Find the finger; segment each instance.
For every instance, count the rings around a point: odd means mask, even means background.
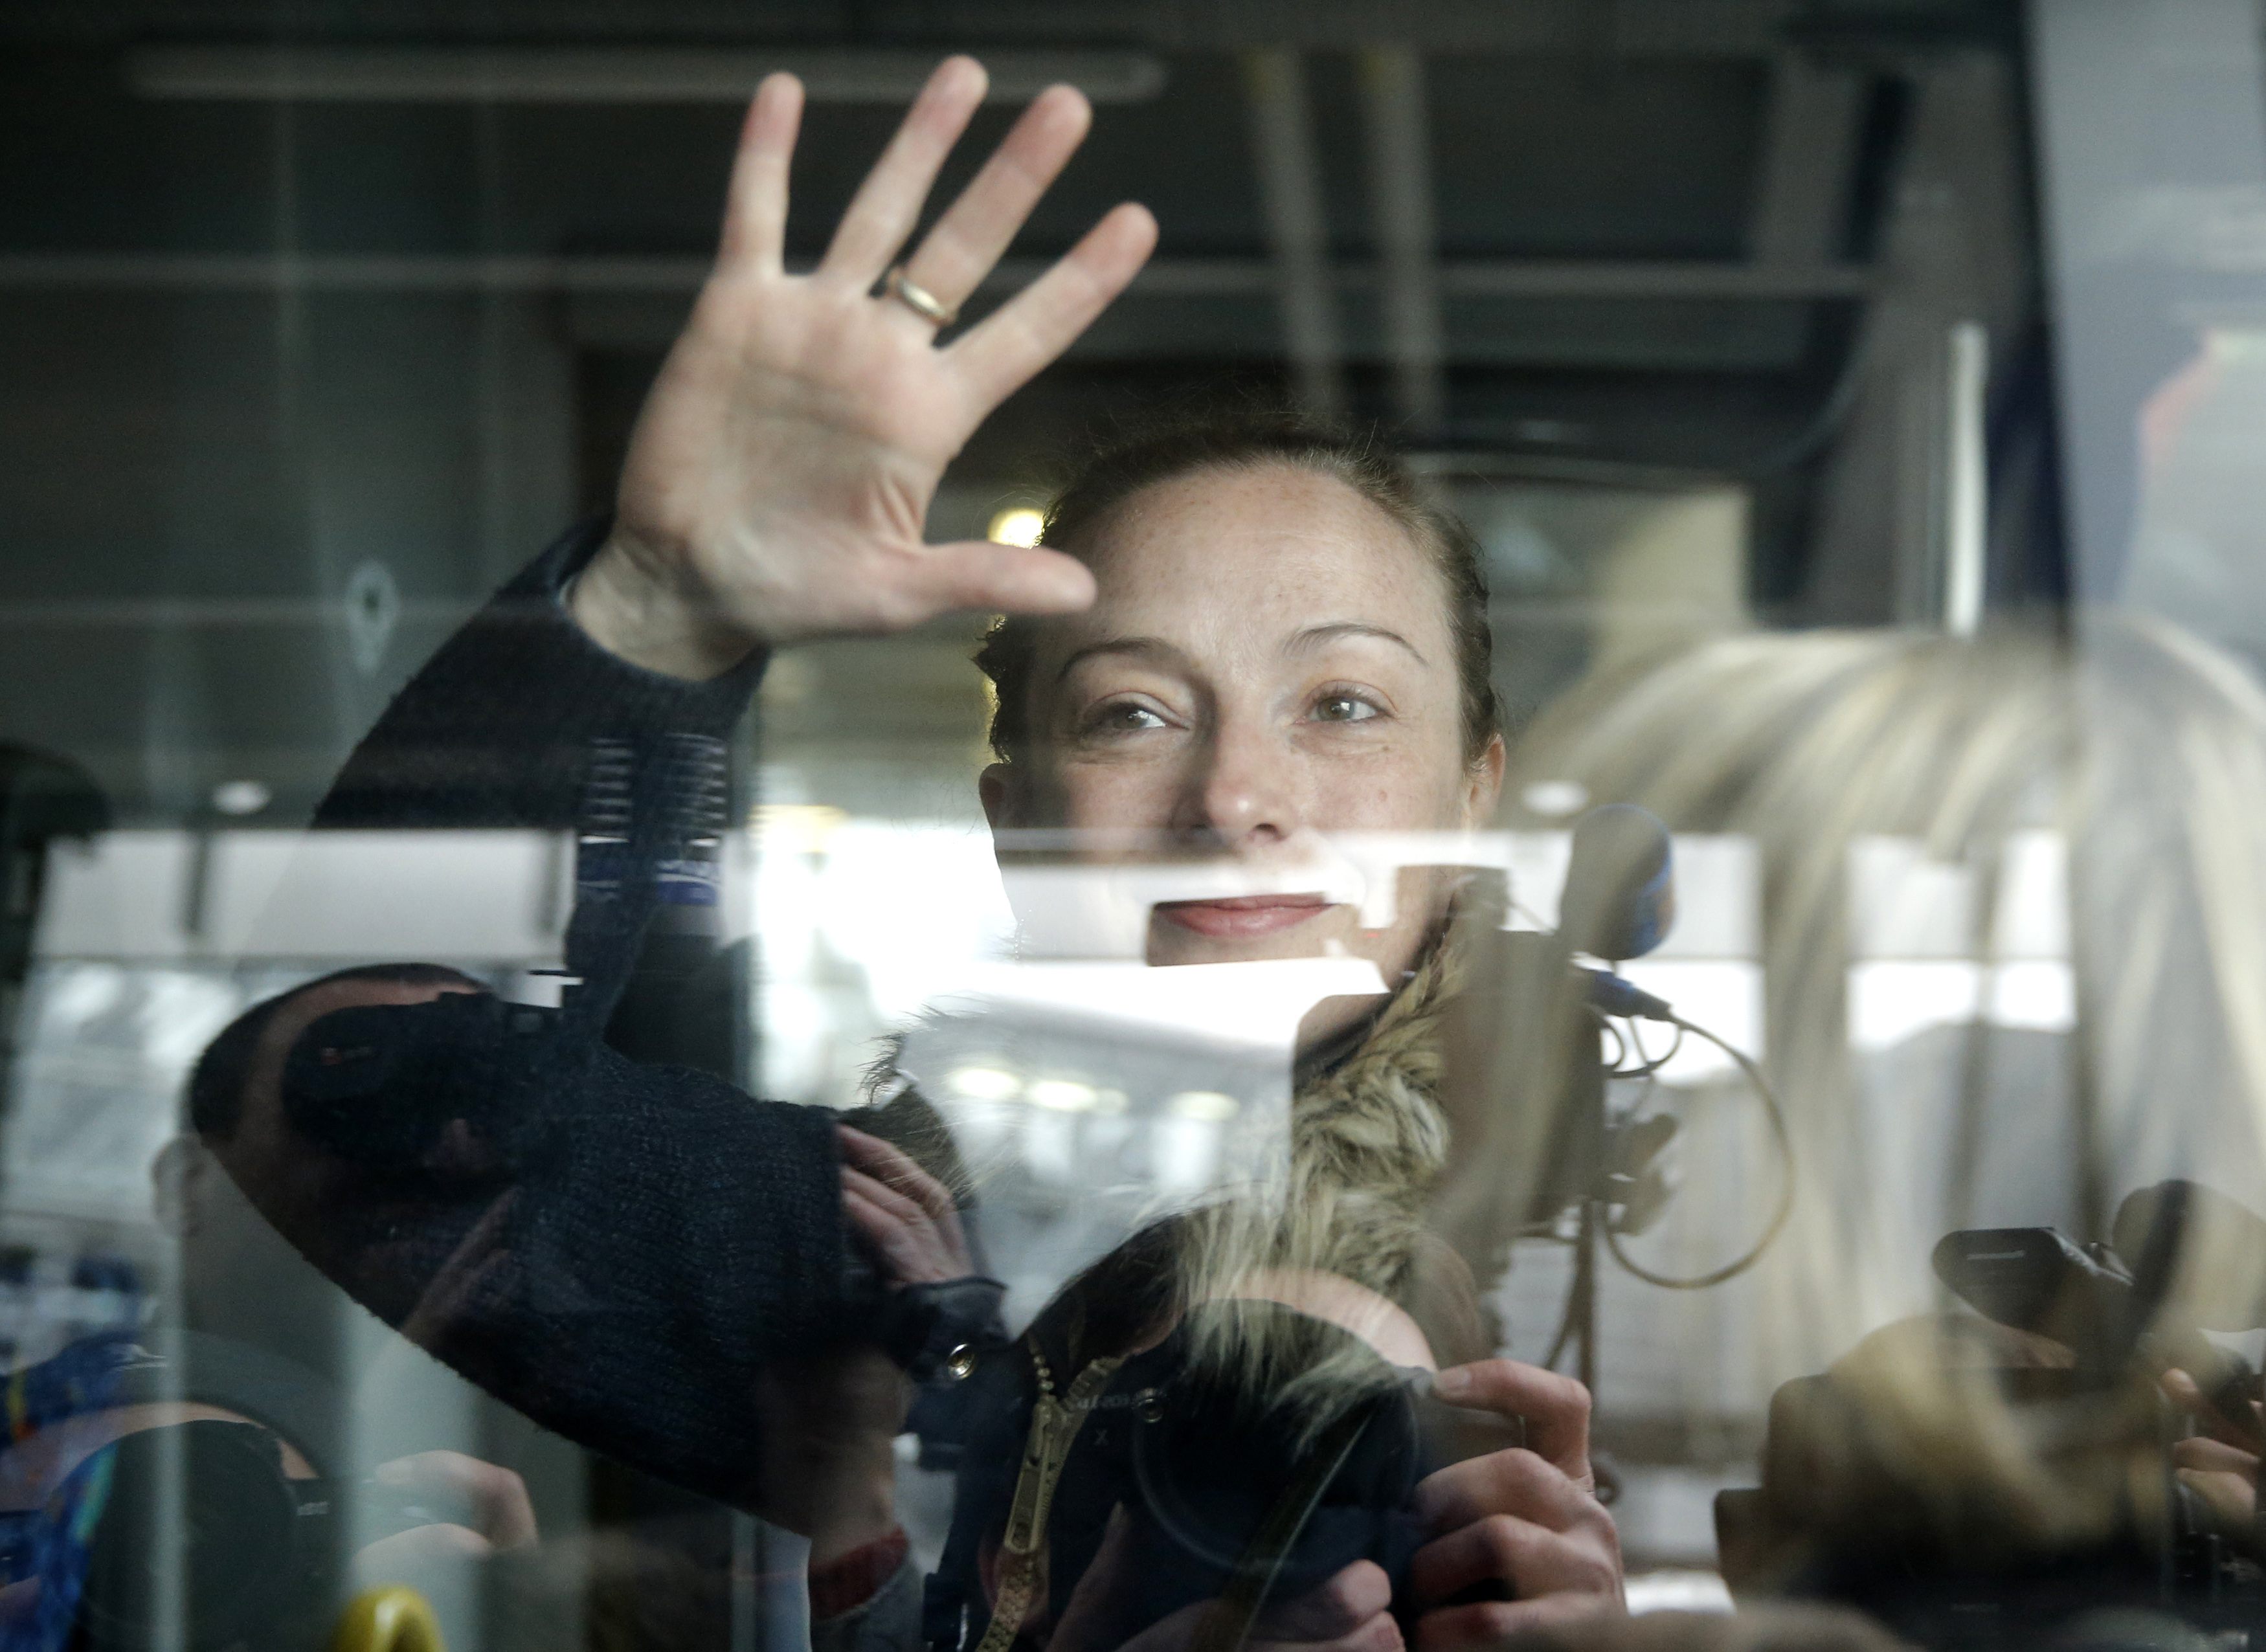
[[[1092,604],[1097,589],[1091,572],[1073,557],[1042,547],[1027,548],[985,541],[967,541],[930,547],[932,553],[909,574],[911,595],[932,613],[961,610],[1029,614],[1070,613],[1081,610]]]
[[[357,1585],[368,1588],[418,1578],[436,1564],[487,1559],[494,1550],[482,1536],[461,1525],[442,1523],[414,1527],[370,1543],[355,1553],[351,1563]]]
[[[470,1182],[493,1175],[501,1160],[494,1143],[476,1130],[470,1121],[462,1117],[448,1120],[419,1166],[440,1181]]]
[[[895,1144],[844,1124],[837,1127],[845,1157],[888,1186],[909,1196],[939,1220],[956,1213],[956,1205],[949,1190]]]
[[[2255,1480],[2260,1461],[2256,1455],[2227,1443],[2206,1436],[2197,1436],[2175,1443],[2171,1452],[2176,1465],[2199,1470],[2242,1473]]]
[[[504,1230],[517,1201],[515,1189],[501,1195],[471,1229],[435,1276],[398,1328],[402,1338],[427,1349],[437,1347],[450,1327],[471,1316],[479,1305],[493,1298],[504,1285],[512,1254],[501,1246]]]
[[[513,1470],[458,1451],[436,1449],[382,1464],[373,1472],[373,1478],[388,1488],[416,1493],[453,1495],[471,1505],[476,1519],[478,1533],[499,1550],[531,1545],[537,1539],[537,1522],[524,1480]]]
[[[939,171],[984,96],[988,84],[983,69],[973,58],[959,55],[947,59],[933,72],[879,161],[858,190],[819,267],[822,274],[864,289],[872,286],[911,232]]]
[[[2261,1427],[2255,1416],[2248,1420],[2229,1416],[2205,1394],[2201,1386],[2188,1371],[2175,1367],[2166,1370],[2159,1379],[2159,1385],[2174,1404],[2192,1417],[2212,1438],[2248,1449],[2255,1447],[2261,1440]],[[2250,1404],[2254,1414],[2259,1410],[2255,1401]]]
[[[1046,90],[1025,112],[982,169],[924,239],[907,265],[907,276],[947,306],[956,310],[976,291],[1091,128],[1092,110],[1084,96],[1070,86],[1057,85]]]
[[[973,1262],[956,1209],[946,1195],[940,1217],[924,1202],[847,1164],[841,1168],[845,1195],[854,1188],[867,1208],[877,1210],[895,1224],[899,1235],[919,1253],[924,1279],[939,1281],[966,1276],[973,1272]]]
[[[1414,1499],[1416,1512],[1430,1531],[1447,1531],[1499,1513],[1510,1515],[1561,1531],[1587,1523],[1604,1511],[1586,1488],[1530,1450],[1513,1448],[1449,1466],[1419,1481]]]
[[[2248,1531],[2255,1517],[2257,1499],[2253,1479],[2234,1473],[2205,1472],[2184,1467],[2176,1472],[2179,1481],[2202,1499],[2218,1521],[2240,1531]]]
[[[802,84],[792,74],[774,73],[761,82],[744,123],[729,182],[718,263],[753,274],[775,275],[782,269],[790,168],[804,101]]]
[[[842,1181],[844,1214],[862,1235],[885,1249],[904,1246],[911,1242],[903,1207],[867,1179],[858,1178],[855,1172],[844,1171]]]
[[[847,1165],[841,1166],[841,1176],[845,1193],[854,1188],[866,1202],[880,1208],[897,1223],[910,1230],[932,1230],[935,1224],[932,1215],[917,1202],[865,1173]]]
[[[856,1160],[866,1174],[894,1193],[908,1198],[933,1227],[944,1264],[954,1268],[946,1277],[959,1277],[973,1271],[973,1261],[956,1202],[948,1188],[895,1145],[844,1124],[838,1129],[845,1158]]]
[[[1391,1579],[1382,1568],[1371,1561],[1358,1561],[1346,1567],[1313,1590],[1269,1608],[1252,1626],[1254,1637],[1288,1642],[1327,1641],[1356,1631],[1378,1615],[1390,1611],[1392,1593]]]
[[[498,1251],[504,1230],[517,1202],[516,1188],[506,1190],[494,1200],[454,1249],[436,1276],[436,1283],[467,1268]]]
[[[1487,1602],[1440,1609],[1420,1617],[1414,1626],[1414,1652],[1464,1652],[1467,1648],[1495,1648],[1515,1635],[1618,1612],[1616,1600],[1578,1595],[1557,1595],[1540,1598],[1506,1602]]]
[[[505,1293],[512,1266],[512,1255],[505,1251],[485,1259],[479,1265],[450,1279],[445,1290],[429,1291],[402,1321],[398,1333],[405,1341],[436,1355],[446,1349],[457,1329],[479,1319],[478,1305],[497,1300]]]
[[[945,349],[979,412],[987,413],[1062,354],[1131,281],[1156,246],[1157,223],[1144,208],[1129,202],[1110,211],[1067,253],[1029,286]]]
[[[874,1247],[891,1280],[904,1284],[938,1283],[947,1276],[934,1246],[923,1243],[923,1236],[909,1229],[903,1219],[844,1182],[844,1212],[854,1229]]]
[[[1421,1603],[1444,1603],[1476,1584],[1495,1581],[1506,1585],[1513,1597],[1529,1598],[1552,1593],[1608,1594],[1617,1588],[1619,1574],[1613,1551],[1596,1531],[1563,1532],[1508,1515],[1496,1515],[1463,1526],[1420,1549],[1411,1561],[1408,1582]]]
[[[1435,1390],[1440,1399],[1452,1405],[1492,1411],[1525,1420],[1528,1448],[1587,1488],[1594,1484],[1588,1452],[1590,1396],[1579,1382],[1561,1374],[1507,1359],[1489,1359],[1442,1371],[1436,1378]]]

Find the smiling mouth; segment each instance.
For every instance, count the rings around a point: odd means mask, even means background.
[[[1237,939],[1271,935],[1292,928],[1329,910],[1332,903],[1318,894],[1256,895],[1215,900],[1160,903],[1153,910],[1158,917],[1190,932],[1214,939]]]

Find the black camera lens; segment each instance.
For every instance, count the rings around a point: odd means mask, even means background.
[[[1168,1341],[1123,1366],[1101,1402],[1116,1413],[1135,1507],[1158,1544],[1157,1563],[1182,1575],[1187,1598],[1202,1598],[1242,1572],[1264,1572],[1268,1594],[1279,1598],[1312,1587],[1358,1559],[1375,1558],[1392,1571],[1413,1489],[1427,1466],[1415,1410],[1400,1373],[1347,1331],[1276,1304],[1241,1302],[1198,1307]],[[1238,1343],[1263,1349],[1270,1379],[1255,1382],[1231,1351]]]
[[[178,1610],[190,1652],[205,1652],[258,1639],[302,1608],[317,1554],[306,1525],[329,1512],[327,1501],[308,1497],[318,1484],[286,1479],[277,1436],[252,1422],[200,1420],[131,1435],[97,1453],[74,1471],[82,1508],[96,1510],[78,1617],[91,1648],[146,1652],[172,1641]]]

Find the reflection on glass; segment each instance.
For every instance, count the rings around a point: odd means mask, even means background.
[[[565,16],[349,18],[222,4],[185,18],[49,6],[3,20],[12,122],[0,145],[0,1644],[83,1652],[347,1648],[392,1609],[464,1651],[1106,1652],[1492,1648],[1545,1623],[1569,1647],[1650,1644],[1630,1613],[1738,1609],[1756,1624],[1660,1626],[1662,1642],[1762,1642],[1789,1601],[1806,1645],[2248,1645],[2266,1634],[2257,1488],[2266,1300],[2266,618],[2258,593],[2266,45],[2255,0],[1985,6],[1405,8],[1390,18],[990,15],[984,67],[949,55],[954,16],[649,17],[603,0]]]

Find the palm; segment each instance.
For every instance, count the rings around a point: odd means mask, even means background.
[[[1081,605],[1092,588],[1082,570],[1056,553],[979,544],[928,546],[922,531],[939,474],[991,408],[1056,356],[1133,276],[1153,242],[1153,225],[1139,208],[1117,208],[1037,282],[954,341],[939,348],[932,325],[908,305],[869,295],[910,230],[938,168],[983,92],[981,72],[960,59],[939,69],[850,208],[821,266],[800,277],[783,270],[785,182],[800,101],[793,82],[777,77],[759,92],[737,160],[720,260],[647,401],[625,468],[610,578],[634,576],[691,604],[712,654],[820,634],[897,630],[955,607],[1046,612]],[[954,307],[972,293],[1085,132],[1086,106],[1075,92],[1057,88],[1037,101],[907,264],[908,277]]]
[[[984,409],[971,413],[942,354],[866,297],[809,277],[769,275],[713,282],[649,402],[625,473],[621,503],[634,527],[654,516],[694,530],[687,537],[710,558],[709,575],[728,589],[749,542],[795,546],[800,554],[764,564],[772,579],[802,575],[812,598],[850,605],[863,593],[837,588],[849,563],[922,549],[922,523],[939,475]]]

